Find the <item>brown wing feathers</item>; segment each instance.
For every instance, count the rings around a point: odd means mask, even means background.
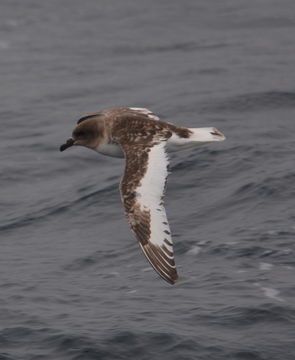
[[[171,132],[163,128],[161,124],[152,120],[144,121],[132,117],[122,116],[121,121],[114,125],[113,139],[123,148],[126,160],[125,171],[120,185],[122,201],[124,205],[127,218],[131,228],[137,238],[142,249],[148,260],[161,277],[171,284],[174,284],[178,277],[173,256],[172,247],[172,243],[162,235],[163,239],[158,239],[156,244],[151,241],[153,234],[152,235],[151,213],[152,209],[142,204],[140,196],[137,192],[147,171],[149,164],[149,157],[153,147],[166,140],[171,136]],[[165,213],[162,203],[162,198],[159,198],[158,208],[163,208],[163,212]],[[170,233],[166,229],[166,235]],[[169,225],[166,221],[162,223]],[[125,131],[128,127],[128,132]],[[168,166],[164,163],[163,166]]]

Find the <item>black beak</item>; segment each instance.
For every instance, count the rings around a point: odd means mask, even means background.
[[[67,140],[66,143],[60,146],[60,150],[61,152],[74,145],[74,140],[71,138]]]

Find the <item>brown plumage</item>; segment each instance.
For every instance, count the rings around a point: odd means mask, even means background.
[[[185,148],[199,145],[207,142],[224,140],[224,136],[216,128],[196,129],[190,129],[173,125],[167,122],[159,121],[158,117],[148,110],[139,108],[117,108],[87,114],[80,118],[73,132],[72,137],[59,149],[62,151],[71,146],[76,145],[84,146],[110,156],[125,157],[126,161],[125,170],[120,185],[121,198],[129,224],[138,241],[142,250],[150,263],[162,278],[171,284],[175,283],[178,278],[175,264],[171,234],[164,206],[163,199],[168,171],[168,159],[165,151],[175,151]]]

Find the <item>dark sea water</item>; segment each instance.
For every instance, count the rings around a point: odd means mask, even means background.
[[[153,0],[145,1],[83,0],[0,0],[0,105],[1,126],[0,327],[0,360],[168,359],[173,360],[295,360],[295,210],[295,163],[294,144],[295,122],[295,3],[291,0],[224,1],[212,0]],[[215,126],[227,135],[226,141],[175,154],[171,158],[172,171],[168,183],[166,206],[174,238],[176,260],[181,280],[174,286],[165,283],[148,265],[125,221],[119,195],[118,184],[125,163],[121,160],[103,156],[79,147],[60,154],[58,147],[68,138],[77,119],[83,113],[116,106],[147,107],[161,116],[162,120],[189,127]]]

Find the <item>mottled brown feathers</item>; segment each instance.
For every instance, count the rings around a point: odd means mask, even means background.
[[[147,118],[144,119],[137,115],[127,111],[119,114],[114,113],[113,118],[111,136],[113,141],[119,144],[124,151],[126,162],[124,174],[120,185],[122,201],[125,209],[125,213],[131,228],[138,240],[142,249],[148,260],[161,277],[171,284],[175,283],[178,277],[172,252],[167,247],[172,248],[171,241],[160,246],[151,242],[152,235],[151,230],[151,209],[142,205],[140,195],[136,190],[142,185],[142,181],[147,171],[151,149],[162,142],[167,140],[172,136],[171,127],[165,123]],[[162,195],[159,199],[160,212],[164,211],[163,206]],[[171,233],[167,230],[165,230],[162,235],[163,239],[157,239],[163,241],[166,235]],[[165,221],[166,225],[169,224]]]
[[[76,144],[95,148],[101,143],[115,144],[119,145],[125,156],[125,170],[120,185],[121,197],[129,224],[148,260],[161,277],[173,285],[178,278],[176,270],[170,233],[163,202],[163,194],[166,182],[168,161],[166,156],[164,144],[174,133],[180,137],[186,138],[190,136],[190,130],[161,121],[152,113],[146,109],[119,108],[101,111],[81,117],[73,133]],[[147,185],[143,188],[143,180],[151,176],[146,174],[151,163],[160,172],[154,176],[159,176],[159,188]],[[141,200],[142,193],[146,198],[145,202]],[[83,134],[87,145],[83,140],[79,135]],[[153,159],[151,153],[156,147]],[[150,193],[154,191],[157,195]]]
[[[173,132],[181,138],[188,138],[193,134],[192,131],[187,128],[173,125],[174,124],[166,123],[165,123],[169,129],[169,130]]]

